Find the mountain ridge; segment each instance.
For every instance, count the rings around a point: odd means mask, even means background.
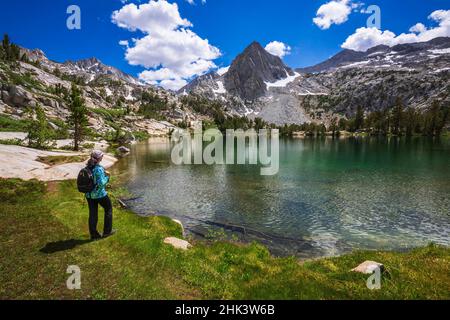
[[[249,48],[256,47],[256,52],[261,52],[262,47],[253,43],[237,57],[227,73],[220,75],[213,72],[195,79],[178,93],[185,95],[191,93],[201,95],[212,100],[220,100],[233,114],[254,118],[259,117],[268,122],[280,125],[295,123],[313,122],[329,124],[333,117],[352,117],[360,105],[368,112],[391,108],[399,98],[406,106],[421,109],[429,107],[434,100],[450,103],[449,91],[450,55],[450,37],[441,37],[425,42],[398,45],[391,47],[383,45],[374,46],[363,52],[344,49],[329,59],[310,67],[293,70],[284,64],[274,63],[274,67],[267,70],[279,70],[272,79],[266,74],[258,75],[258,70],[248,70],[257,65],[252,60],[240,58],[249,56]],[[237,78],[231,84],[225,80]],[[283,69],[287,73],[282,77]]]
[[[68,60],[64,62],[57,62],[49,59],[41,49],[28,49],[20,46],[21,56],[25,54],[29,62],[38,63],[50,70],[60,69],[59,71],[64,72],[70,75],[75,75],[81,77],[88,82],[94,81],[98,77],[92,77],[92,75],[98,76],[102,75],[107,76],[121,80],[123,80],[131,84],[141,84],[139,80],[132,76],[113,66],[107,65],[102,62],[96,57],[92,57],[75,60]]]
[[[375,53],[382,53],[386,54],[394,52],[404,54],[409,54],[420,51],[431,49],[440,49],[450,48],[450,37],[438,37],[426,42],[409,43],[396,45],[391,47],[386,45],[378,45],[370,48],[364,52],[345,49],[341,51],[332,57],[318,64],[308,67],[295,69],[299,72],[306,73],[322,72],[332,68],[337,68],[340,64],[356,62],[362,61]]]
[[[105,65],[98,59],[94,57],[61,63],[49,60],[41,49],[22,49],[30,63],[19,61],[19,77],[33,78],[33,82],[16,85],[2,83],[1,98],[6,105],[0,106],[20,117],[22,105],[40,102],[53,116],[64,117],[67,112],[60,97],[49,97],[48,93],[56,84],[68,89],[72,81],[82,86],[87,105],[93,109],[109,109],[126,104],[127,108],[136,112],[146,104],[154,117],[162,113],[177,123],[200,118],[193,110],[202,110],[208,114],[207,108],[183,105],[183,96],[194,94],[215,102],[219,101],[223,113],[229,116],[245,116],[251,119],[260,118],[275,125],[311,123],[329,124],[333,118],[351,118],[360,105],[368,112],[390,109],[399,99],[408,107],[422,109],[429,107],[434,100],[450,104],[450,38],[437,38],[425,43],[405,44],[391,47],[379,45],[362,52],[343,50],[329,59],[315,66],[313,72],[305,72],[305,68],[293,70],[278,57],[270,54],[258,42],[253,42],[235,59],[226,72],[213,71],[194,79],[177,93],[141,83],[136,79],[114,67]],[[0,76],[14,83],[9,74],[14,69],[2,74],[0,67]],[[95,125],[100,130],[107,124],[98,120]],[[144,91],[152,91],[150,98]]]

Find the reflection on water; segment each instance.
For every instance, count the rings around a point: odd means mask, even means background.
[[[161,139],[134,146],[130,156],[120,161],[115,169],[126,177],[127,188],[139,199],[130,202],[132,209],[141,214],[158,213],[180,218],[193,235],[206,235],[213,228],[224,228],[237,234],[245,240],[257,240],[267,244],[275,254],[294,254],[301,257],[308,257],[340,254],[352,249],[399,249],[421,245],[431,242],[450,245],[450,144],[448,140],[417,139],[348,139],[340,140],[326,139],[282,140],[280,144],[280,173],[275,176],[260,176],[259,166],[231,165],[208,166],[204,165],[177,166],[170,163],[171,146],[169,140]]]

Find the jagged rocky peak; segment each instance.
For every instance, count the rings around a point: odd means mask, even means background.
[[[267,90],[266,82],[274,82],[286,78],[295,74],[292,69],[286,66],[280,58],[268,53],[258,42],[254,42],[243,51],[232,63],[228,71],[224,76],[224,84],[227,91],[240,97],[245,100],[254,100],[264,95]]]
[[[204,75],[198,77],[193,80],[185,86],[178,91],[179,94],[184,94],[186,93],[198,91],[202,91],[201,89],[207,90],[215,87],[217,82],[221,77],[217,72],[211,72]]]
[[[89,81],[91,81],[97,77],[101,75],[106,75],[112,77],[116,79],[122,80],[132,84],[137,84],[140,82],[138,80],[131,76],[114,67],[103,64],[98,58],[93,57],[74,61],[69,60],[62,65],[72,74],[86,75],[90,75]]]
[[[32,50],[25,48],[20,47],[20,54],[21,56],[25,54],[28,60],[33,62],[40,61],[40,62],[48,60],[45,54],[42,50],[38,49],[34,49]]]
[[[98,59],[94,57],[90,57],[92,58],[84,59],[80,60],[75,63],[77,64],[88,68],[90,67],[102,64],[102,62]]]
[[[96,72],[102,69],[108,68],[107,67],[107,66],[103,64],[100,60],[94,57],[90,57],[92,58],[83,59],[75,61],[69,60],[63,64],[77,67],[82,70],[87,71],[92,71]]]

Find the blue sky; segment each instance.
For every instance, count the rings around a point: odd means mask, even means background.
[[[342,50],[341,45],[359,28],[365,27],[369,14],[360,12],[370,5],[378,5],[381,10],[381,31],[391,32],[397,36],[402,33],[413,34],[409,29],[418,23],[423,23],[429,34],[434,34],[434,28],[449,22],[442,11],[434,20],[428,17],[437,10],[450,10],[450,1],[446,0],[370,0],[365,1],[335,0],[351,7],[351,14],[326,28],[313,22],[320,7],[332,0],[280,0],[276,1],[256,0],[208,0],[203,5],[201,0],[194,0],[196,4],[190,4],[187,0],[167,1],[171,4],[176,3],[178,8],[170,7],[183,20],[170,31],[181,28],[189,29],[189,34],[180,35],[179,41],[184,41],[183,35],[191,38],[193,47],[189,51],[179,48],[179,53],[167,61],[155,53],[150,56],[137,47],[127,56],[127,46],[119,45],[119,41],[127,40],[130,47],[135,47],[134,39],[144,39],[141,44],[142,48],[152,48],[156,51],[173,48],[175,39],[166,45],[163,41],[177,34],[160,30],[158,42],[150,42],[155,24],[148,24],[144,21],[137,22],[123,9],[115,24],[111,21],[113,12],[133,3],[140,4],[148,3],[149,0],[134,1],[116,0],[25,0],[2,2],[0,14],[0,32],[9,34],[13,41],[25,47],[42,49],[51,60],[62,61],[95,56],[105,63],[119,68],[135,76],[148,69],[147,80],[157,83],[165,79],[169,84],[175,80],[185,81],[212,66],[223,67],[229,65],[234,57],[253,41],[258,41],[264,46],[273,41],[279,41],[290,47],[290,53],[282,57],[289,66],[296,67],[308,66],[322,61]],[[74,4],[81,8],[81,30],[68,30],[66,26],[67,7]],[[365,48],[366,44],[361,44],[361,40],[369,30],[363,30],[347,44],[352,48]],[[401,41],[390,34],[375,34],[371,36],[376,41]],[[182,65],[184,58],[187,53],[191,62],[198,58],[199,63],[195,67]],[[441,30],[437,30],[438,35],[448,31],[449,26],[441,26]],[[210,48],[202,47],[206,38],[209,42]],[[130,31],[135,22],[137,31]],[[120,26],[120,21],[128,27]]]

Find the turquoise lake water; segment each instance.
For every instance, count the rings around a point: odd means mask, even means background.
[[[179,166],[172,164],[170,159],[171,145],[169,140],[158,139],[132,146],[132,153],[117,164],[116,171],[125,178],[127,187],[136,198],[127,202],[138,214],[159,214],[181,219],[190,235],[197,237],[210,237],[224,232],[245,241],[258,241],[268,246],[273,253],[280,255],[293,255],[306,258],[337,255],[356,249],[378,249],[401,250],[433,242],[450,246],[450,143],[449,139],[403,138],[367,138],[333,139],[316,139],[280,140],[280,170],[277,176],[260,176],[260,166],[242,165],[189,165]]]

